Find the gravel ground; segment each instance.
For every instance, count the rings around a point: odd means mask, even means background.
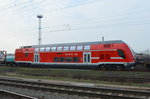
[[[18,93],[30,96],[39,98],[40,99],[96,99],[98,98],[85,97],[74,95],[63,94],[57,93],[48,92],[44,92],[37,90],[32,90],[21,88],[12,87],[8,86],[0,85],[0,89],[1,89],[9,91]]]

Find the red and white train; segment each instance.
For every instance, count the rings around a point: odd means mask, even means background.
[[[16,49],[15,54],[15,62],[18,64],[28,64],[45,66],[54,67],[60,67],[79,68],[100,68],[107,69],[111,68],[122,69],[133,69],[135,64],[135,60],[133,51],[130,48],[127,44],[120,40],[114,40],[112,41],[106,41],[88,42],[74,43],[54,44],[38,45],[28,46],[24,46],[18,49]]]

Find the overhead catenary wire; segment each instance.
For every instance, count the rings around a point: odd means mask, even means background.
[[[32,16],[34,16],[33,13]],[[69,8],[71,8],[70,6]],[[23,10],[22,12],[24,12]],[[116,16],[118,16],[117,14]],[[112,17],[111,15],[110,17]],[[95,1],[94,0],[94,2],[95,2]],[[93,2],[92,1],[92,3],[93,3]],[[73,7],[74,7],[74,6],[73,5]],[[61,8],[61,10],[62,10],[62,9]],[[124,14],[123,13],[123,15],[124,15]]]
[[[106,18],[108,17],[103,17]],[[125,15],[124,13],[123,15]],[[32,16],[34,16],[33,14]],[[111,15],[110,17],[112,17]]]
[[[134,13],[132,11],[130,12],[128,13],[124,13],[123,15],[123,13],[119,15],[114,15],[113,19],[114,18],[116,18],[117,21],[119,19],[117,18],[125,15],[130,15],[131,13],[132,12],[132,14],[134,14],[139,12],[137,11]],[[91,19],[90,21],[92,20],[93,22],[89,22],[90,25],[91,23],[95,24],[98,24],[99,22],[98,21],[102,22],[101,21],[101,20],[96,19],[98,20],[93,19],[95,20]],[[82,4],[80,5],[70,7],[66,7],[66,9],[73,8],[71,7],[76,7],[81,6],[86,4]],[[106,18],[111,18],[113,16],[106,16],[108,17],[104,17],[102,18],[109,20]],[[81,22],[78,24],[76,25],[82,25],[84,22],[83,23]],[[108,21],[110,22],[116,20],[114,19],[110,20],[112,21]],[[21,8],[23,9],[27,8],[25,7],[25,6]],[[27,7],[30,6],[32,6],[32,3],[31,5],[27,5]],[[71,24],[71,26],[75,25],[76,24]],[[60,9],[60,11],[62,10],[64,9]],[[35,16],[33,14],[30,15]],[[140,18],[144,18],[146,17],[142,17]],[[88,23],[87,21],[84,23]],[[135,19],[137,18],[132,17]],[[93,3],[93,2],[92,1],[92,3]],[[87,2],[87,4],[88,4],[88,3]],[[90,3],[89,2],[89,4],[90,4]],[[37,6],[37,8],[38,8],[38,7]],[[35,9],[36,9],[36,8],[35,7]],[[18,8],[18,10],[19,10],[19,9]],[[21,9],[20,8],[20,10],[21,10]],[[55,10],[54,9],[54,11],[55,11]],[[21,13],[22,13],[22,12],[21,11]],[[15,20],[14,19],[14,21],[15,21]],[[95,21],[96,22],[94,22],[94,21]],[[44,27],[43,26],[43,28],[44,28]]]

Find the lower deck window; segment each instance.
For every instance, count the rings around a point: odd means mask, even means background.
[[[77,57],[54,57],[54,62],[79,62],[79,59],[81,58]]]
[[[66,57],[66,62],[72,62],[72,57]]]
[[[73,62],[79,62],[79,57],[73,57]]]
[[[59,57],[55,57],[54,60],[54,62],[59,62]]]
[[[64,57],[60,57],[60,62],[65,62],[65,58]]]

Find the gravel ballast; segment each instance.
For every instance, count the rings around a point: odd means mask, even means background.
[[[0,89],[1,89],[17,93],[26,95],[39,98],[40,99],[95,99],[97,98],[85,97],[74,95],[65,94],[55,93],[49,92],[37,90],[31,90],[33,89],[29,90],[31,89],[19,88],[8,86],[0,85]]]

